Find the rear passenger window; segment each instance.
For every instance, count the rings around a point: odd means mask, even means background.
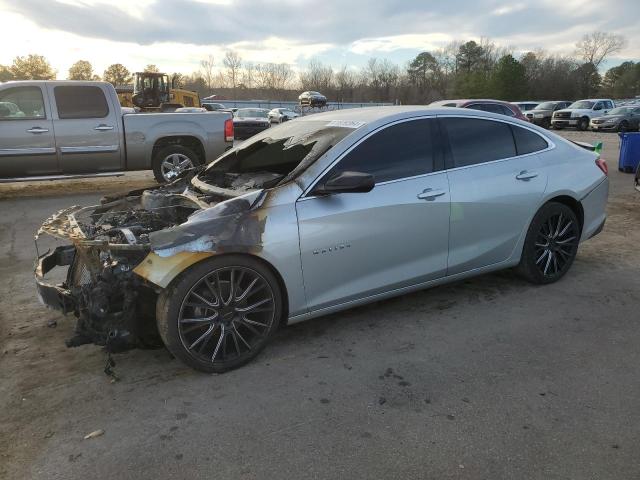
[[[372,136],[356,147],[343,158],[332,170],[330,177],[334,172],[353,171],[373,174],[377,183],[434,172],[434,160],[432,136],[433,120],[421,119],[401,123],[388,127]]]
[[[477,164],[505,158],[514,157],[516,153],[514,138],[511,132],[510,126],[506,123],[496,121],[467,118],[459,118],[449,117],[441,120],[447,132],[454,167],[459,167]]]
[[[58,112],[58,118],[63,119],[104,118],[109,114],[109,110],[104,93],[99,87],[93,86],[58,86],[54,88],[54,94]]]
[[[511,125],[516,145],[517,154],[522,155],[535,152],[546,149],[548,147],[548,143],[541,136],[529,130]]]

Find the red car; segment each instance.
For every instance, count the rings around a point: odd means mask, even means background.
[[[457,100],[444,100],[431,103],[429,106],[467,108],[485,111],[504,115],[517,118],[524,121],[528,121],[518,106],[504,101],[485,99],[459,99]]]

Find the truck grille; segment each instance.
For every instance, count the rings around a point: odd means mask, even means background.
[[[555,118],[571,118],[571,112],[556,112],[554,115]]]

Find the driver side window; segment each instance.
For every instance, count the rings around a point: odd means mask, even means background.
[[[344,157],[331,169],[326,178],[331,178],[341,172],[350,171],[368,173],[374,176],[376,183],[417,176],[435,171],[433,133],[434,119],[419,119],[404,122],[389,126],[371,136],[358,145]]]

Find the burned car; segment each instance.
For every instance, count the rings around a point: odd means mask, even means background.
[[[190,367],[207,372],[223,372],[249,362],[266,344],[280,325],[304,320],[365,303],[502,268],[515,267],[531,282],[542,284],[557,281],[569,270],[580,243],[598,233],[604,224],[608,184],[605,162],[596,153],[530,124],[497,114],[467,109],[412,107],[375,107],[316,114],[267,129],[197,171],[185,172],[173,183],[104,198],[98,206],[68,208],[50,217],[39,230],[37,243],[45,236],[61,239],[66,243],[38,256],[35,276],[42,303],[78,318],[71,346],[87,343],[103,345],[111,352],[161,343]],[[64,280],[54,282],[57,271]]]

